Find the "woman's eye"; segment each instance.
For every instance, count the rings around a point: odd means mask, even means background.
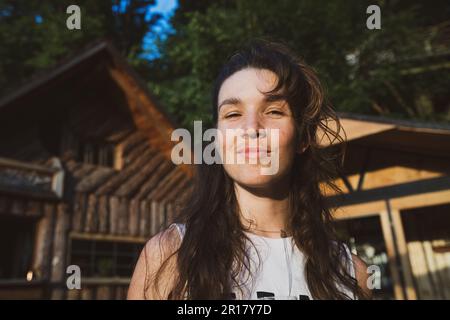
[[[283,112],[279,110],[271,110],[267,112],[269,113],[267,114],[276,115],[283,115]]]
[[[232,118],[236,117],[240,115],[239,113],[230,113],[226,115],[225,114],[225,118],[229,119],[227,118]]]

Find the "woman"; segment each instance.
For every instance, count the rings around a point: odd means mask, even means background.
[[[324,184],[340,192],[332,182],[337,176],[339,165],[335,147],[323,148],[318,140],[325,135],[341,142],[339,121],[325,98],[320,84],[313,70],[296,57],[282,44],[261,40],[251,42],[227,61],[217,78],[213,93],[213,117],[216,129],[226,137],[227,130],[242,129],[245,143],[262,140],[263,132],[278,131],[278,139],[273,143],[267,142],[265,149],[240,148],[234,140],[218,139],[220,158],[230,153],[244,153],[246,160],[264,153],[277,155],[278,165],[274,174],[261,174],[262,162],[238,164],[231,163],[199,165],[190,200],[175,223],[149,240],[142,252],[135,269],[128,293],[128,299],[358,299],[371,297],[367,284],[366,265],[336,238],[332,224],[331,212],[320,186]],[[337,133],[326,125],[332,119],[337,125]]]

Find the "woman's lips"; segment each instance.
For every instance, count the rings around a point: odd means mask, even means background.
[[[248,148],[238,150],[237,153],[245,153],[245,155],[256,154],[258,155],[262,153],[263,154],[270,154],[271,151],[268,149],[264,150],[264,149],[255,148],[251,148],[247,147]]]

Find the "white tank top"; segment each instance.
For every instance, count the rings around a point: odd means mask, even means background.
[[[249,275],[247,270],[242,271],[240,275],[240,287],[233,287],[233,298],[249,300],[257,299],[304,300],[313,300],[312,296],[308,288],[304,270],[305,262],[305,257],[295,244],[292,237],[280,238],[269,238],[245,232],[253,244],[248,246],[248,251],[251,261],[250,265],[252,277]],[[350,251],[345,245],[346,254],[350,257],[349,271],[351,276],[355,278],[355,273]],[[182,240],[185,232],[185,224],[175,224]],[[346,287],[341,290],[354,299],[353,295]]]

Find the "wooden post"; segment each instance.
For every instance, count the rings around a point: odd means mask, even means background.
[[[51,281],[54,283],[60,283],[64,285],[67,252],[68,230],[69,216],[67,210],[67,206],[64,202],[57,205],[56,217],[55,230],[53,241],[53,253],[52,264]],[[52,292],[52,299],[63,299],[65,291],[64,288],[55,288]]]
[[[51,247],[53,232],[54,210],[54,205],[50,203],[46,203],[44,206],[44,215],[38,222],[36,227],[35,242],[33,262],[33,270],[35,273],[36,279],[46,280],[50,280],[50,267]]]
[[[403,291],[400,275],[397,265],[397,252],[395,248],[392,230],[390,221],[389,216],[387,211],[381,211],[380,214],[381,225],[385,244],[388,257],[389,266],[391,275],[393,281],[395,298],[398,300],[404,300],[405,298]]]
[[[403,226],[401,219],[400,212],[398,209],[391,209],[391,214],[393,226],[397,242],[398,249],[402,266],[405,283],[406,287],[406,291],[407,299],[412,300],[416,300],[417,298],[416,290],[415,290],[411,268],[410,262],[408,257],[408,253],[404,231]]]

